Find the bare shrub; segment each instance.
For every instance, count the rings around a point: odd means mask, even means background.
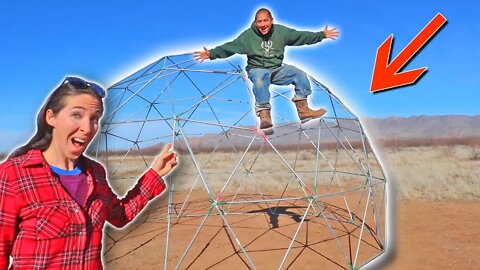
[[[391,148],[417,147],[422,146],[452,146],[463,145],[476,146],[480,145],[480,137],[443,137],[435,138],[431,137],[429,138],[396,138],[378,139],[377,141],[381,146]]]
[[[471,149],[470,160],[475,161],[480,161],[480,147],[474,147]]]

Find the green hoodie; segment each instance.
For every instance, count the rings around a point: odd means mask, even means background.
[[[216,47],[210,51],[210,59],[222,58],[226,58],[234,54],[246,54],[248,59],[246,69],[257,68],[274,68],[282,65],[284,56],[285,46],[298,46],[317,43],[324,39],[325,35],[323,31],[318,32],[302,31],[295,30],[279,24],[274,24],[268,34],[264,36],[260,33],[253,22],[251,27],[243,32],[235,39],[222,45]]]

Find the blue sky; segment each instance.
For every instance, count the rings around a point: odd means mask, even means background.
[[[29,139],[35,128],[35,117],[46,96],[67,75],[80,75],[107,87],[143,66],[165,55],[195,51],[205,46],[210,48],[233,38],[251,24],[254,12],[260,7],[265,6],[272,10],[275,21],[301,30],[322,30],[325,25],[338,27],[341,38],[316,45],[288,48],[285,62],[298,65],[331,88],[361,117],[376,117],[456,114],[479,115],[480,83],[478,73],[480,34],[479,4],[474,1],[359,1],[340,3],[329,1],[213,1],[84,1],[3,1],[0,5],[0,34],[2,38],[0,49],[2,90],[0,124],[0,151],[8,151]],[[377,48],[390,34],[394,34],[393,58],[401,51],[439,11],[449,21],[416,57],[406,65],[405,70],[428,66],[428,71],[415,85],[375,94],[368,92]]]

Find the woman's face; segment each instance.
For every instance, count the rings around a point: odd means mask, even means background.
[[[76,161],[85,150],[97,132],[99,125],[99,121],[102,115],[102,108],[97,98],[87,94],[78,94],[80,95],[69,96],[65,98],[65,106],[55,115],[51,109],[47,110],[46,115],[47,123],[53,127],[52,136],[52,141],[49,150],[53,150],[56,155],[59,155],[58,158],[65,158],[71,161]]]

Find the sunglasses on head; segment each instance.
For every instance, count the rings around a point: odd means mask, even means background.
[[[85,89],[90,88],[94,90],[96,94],[97,94],[102,98],[104,98],[106,94],[105,90],[102,87],[95,83],[91,82],[89,82],[81,78],[75,77],[66,77],[63,82],[62,85],[67,84],[69,84],[79,89]]]

